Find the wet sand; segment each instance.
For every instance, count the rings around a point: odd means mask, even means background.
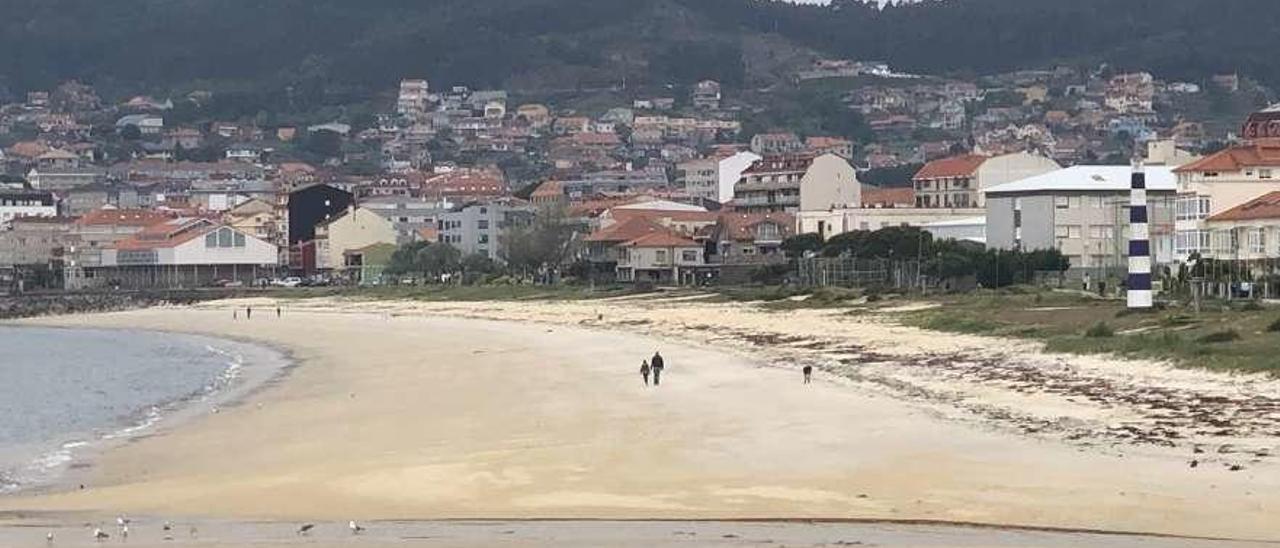
[[[621,304],[544,305],[548,318],[528,318],[494,304],[442,305],[325,302],[293,303],[282,320],[269,313],[233,321],[228,303],[40,320],[45,324],[125,327],[202,333],[269,343],[292,352],[299,363],[282,382],[264,388],[238,405],[106,453],[87,472],[87,490],[0,499],[0,511],[51,512],[69,532],[123,512],[153,520],[223,520],[251,532],[222,546],[251,546],[253,520],[280,520],[286,534],[300,521],[565,518],[630,519],[843,518],[961,522],[1255,539],[1280,538],[1273,522],[1280,500],[1280,473],[1265,461],[1236,472],[1214,465],[1190,470],[1184,456],[1161,448],[1096,450],[1014,432],[981,420],[949,417],[935,407],[829,371],[805,387],[795,367],[769,350],[668,338],[648,327],[620,323]],[[644,388],[637,371],[640,360],[660,347],[669,363],[662,388]],[[613,528],[560,527],[584,545]],[[596,314],[590,307],[608,306],[614,325],[579,325]],[[993,546],[1020,545],[986,529],[975,537]],[[524,545],[564,545],[572,539],[529,539]],[[521,323],[447,317],[467,314],[525,321]],[[0,538],[30,529],[0,526]],[[791,524],[798,538],[816,532]]]
[[[0,528],[0,545],[17,548],[46,546],[44,534],[54,532],[56,546],[83,547],[124,544],[133,548],[156,548],[178,546],[261,548],[280,546],[306,546],[312,548],[336,548],[374,546],[485,548],[496,546],[523,548],[598,548],[605,547],[642,548],[660,547],[683,548],[705,547],[724,548],[772,546],[837,547],[855,546],[1001,548],[1059,548],[1087,546],[1091,548],[1240,548],[1272,546],[1276,544],[1198,539],[1140,537],[1124,535],[1017,530],[919,524],[861,523],[597,521],[539,521],[373,522],[360,525],[367,529],[353,536],[345,523],[318,522],[306,536],[297,534],[299,523],[226,522],[199,521],[193,537],[190,522],[176,523],[168,534],[155,522],[134,522],[127,544],[120,542],[115,526],[106,529],[113,536],[102,544],[91,539],[92,527],[75,526],[50,529],[39,526]]]

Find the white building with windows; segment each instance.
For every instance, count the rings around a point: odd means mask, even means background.
[[[8,190],[0,189],[0,228],[6,227],[13,219],[23,217],[53,217],[58,215],[57,200],[51,192],[45,191],[17,190]]]
[[[1270,139],[1261,139],[1243,145],[1232,147],[1175,169],[1177,181],[1176,226],[1177,257],[1183,261],[1195,253],[1203,256],[1213,253],[1215,246],[1209,219],[1269,193],[1280,191],[1280,142]]]
[[[151,224],[129,237],[102,248],[100,264],[84,268],[87,285],[129,288],[184,287],[198,287],[231,282],[250,284],[259,279],[273,275],[279,263],[278,246],[207,218],[193,217],[180,217]]]
[[[1114,273],[1127,272],[1129,233],[1129,203],[1131,166],[1074,166],[1049,173],[991,187],[985,190],[987,247],[993,249],[1020,250],[1057,249],[1069,259],[1074,272]],[[1146,169],[1152,259],[1159,265],[1175,261],[1174,214],[1176,179],[1169,167],[1151,166]]]
[[[1280,191],[1269,193],[1205,219],[1210,250],[1202,255],[1206,257],[1220,260],[1251,261],[1280,259]]]
[[[722,203],[732,200],[734,196],[734,188],[744,172],[762,157],[750,152],[739,152],[731,155],[691,160],[677,165],[676,176],[676,184],[692,197],[701,198]]]

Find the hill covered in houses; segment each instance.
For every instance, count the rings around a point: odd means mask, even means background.
[[[929,1],[882,8],[856,0],[836,0],[826,7],[750,0],[461,0],[352,2],[345,0],[129,0],[124,2],[1,0],[0,15],[0,92],[16,95],[71,79],[87,80],[106,93],[289,88],[300,98],[323,93],[336,101],[386,88],[406,74],[428,74],[437,80],[511,89],[587,88],[609,86],[663,86],[713,78],[733,88],[783,81],[796,64],[813,55],[882,60],[908,72],[952,75],[983,74],[1064,63],[1087,64],[1110,63],[1124,69],[1146,69],[1164,78],[1197,81],[1223,71],[1238,71],[1270,85],[1280,81],[1280,63],[1272,54],[1280,40],[1267,26],[1280,15],[1280,4],[1269,0],[983,0]]]

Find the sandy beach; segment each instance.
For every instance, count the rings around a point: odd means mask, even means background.
[[[158,521],[222,520],[232,523],[280,522],[475,519],[790,519],[920,520],[1263,540],[1279,539],[1280,468],[1272,461],[1280,409],[1269,405],[1280,393],[1274,381],[1176,370],[1157,364],[1043,355],[1029,344],[930,333],[827,311],[765,312],[741,305],[642,299],[556,303],[413,303],[320,299],[287,303],[284,318],[276,318],[268,301],[216,302],[190,307],[38,319],[40,325],[122,327],[204,334],[269,344],[290,353],[298,364],[285,377],[224,408],[105,453],[82,473],[86,489],[0,498],[1,540],[48,526],[77,535],[85,526],[124,513]],[[637,370],[641,359],[660,349],[669,363],[660,388],[644,387]],[[1228,407],[1233,420],[1215,428],[1205,427],[1205,408]],[[1089,397],[1072,391],[1098,390],[1090,380],[1104,379],[1121,398]],[[1051,536],[1021,544],[987,535],[986,545],[1054,545]],[[837,537],[805,537],[793,526],[798,543],[836,545]],[[798,370],[805,363],[818,367],[815,384],[803,385]],[[260,307],[250,322],[230,312],[249,303]],[[675,525],[649,532],[673,543]],[[534,535],[525,545],[570,545]],[[250,546],[246,538],[221,545]]]

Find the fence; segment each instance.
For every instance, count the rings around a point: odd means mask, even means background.
[[[797,280],[799,284],[812,287],[838,286],[843,287],[878,287],[900,289],[926,289],[937,286],[937,280],[923,274],[921,267],[922,263],[917,261],[893,261],[885,259],[861,259],[854,257],[814,257],[799,259],[797,265]]]

